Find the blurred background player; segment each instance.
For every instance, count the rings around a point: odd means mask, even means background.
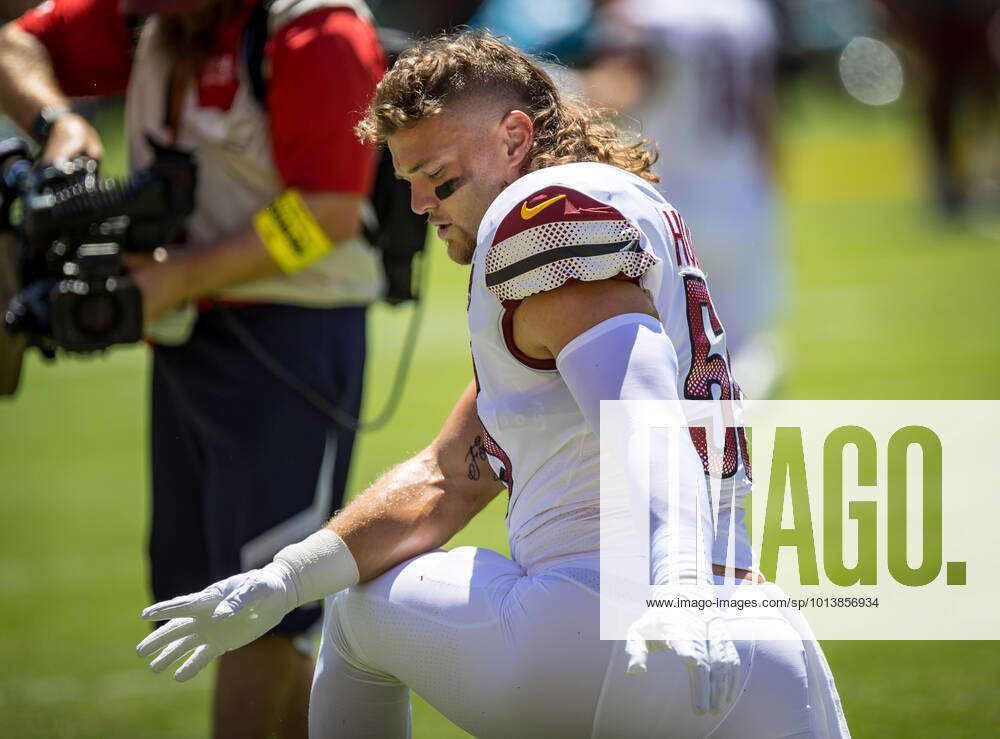
[[[996,194],[997,160],[996,150],[997,95],[1000,90],[1000,8],[999,0],[959,0],[943,4],[934,0],[878,0],[874,4],[880,11],[885,31],[906,48],[913,60],[912,68],[921,84],[924,121],[936,202],[944,215],[955,216],[963,213],[975,188],[982,185],[984,176],[993,182],[994,198]],[[970,154],[984,154],[983,141],[995,145],[986,165],[992,170],[984,172]],[[978,142],[963,146],[962,133],[968,133],[971,127]]]
[[[401,31],[415,38],[427,37],[452,30],[467,23],[481,4],[481,0],[433,0],[429,2],[412,2],[412,0],[373,0],[369,4],[380,28],[389,28]]]
[[[0,99],[4,112],[37,139],[47,160],[103,156],[103,143],[88,122],[70,109],[66,96],[125,94],[129,165],[137,170],[151,163],[153,143],[194,152],[199,169],[195,211],[187,222],[185,245],[159,250],[156,258],[131,256],[129,273],[142,289],[147,330],[154,337],[152,391],[152,520],[149,546],[152,589],[157,598],[168,598],[269,560],[278,549],[320,526],[341,502],[354,440],[353,431],[334,425],[271,374],[233,333],[237,326],[296,376],[355,417],[359,413],[365,352],[365,306],[379,295],[380,279],[374,254],[359,236],[361,206],[371,186],[374,150],[357,142],[352,130],[383,71],[382,55],[365,5],[353,1],[258,3],[254,0],[58,0],[41,4],[0,31]],[[216,736],[304,735],[312,658],[293,641],[318,621],[319,609],[315,602],[288,614],[269,637],[227,656],[218,670],[215,710]],[[255,98],[243,45],[250,23],[267,38],[259,75],[266,81],[266,98]]]
[[[655,170],[660,177],[659,189],[684,215],[697,242],[699,258],[712,283],[712,295],[720,314],[726,316],[727,340],[735,373],[749,397],[765,397],[773,392],[782,370],[780,348],[771,326],[785,303],[788,271],[780,244],[780,210],[774,182],[775,68],[778,39],[771,8],[762,0],[713,0],[703,3],[665,3],[654,0],[621,0],[607,4],[599,17],[595,58],[583,73],[584,90],[598,103],[625,113],[661,151]]]

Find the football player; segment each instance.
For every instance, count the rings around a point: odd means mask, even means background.
[[[413,210],[427,215],[454,261],[472,265],[468,314],[475,374],[435,441],[384,475],[318,532],[278,553],[271,564],[144,610],[146,619],[171,619],[137,647],[159,672],[189,653],[174,675],[188,680],[217,655],[256,638],[298,603],[327,596],[323,637],[310,701],[311,736],[404,737],[410,733],[409,689],[413,688],[462,728],[480,737],[681,736],[750,737],[847,736],[847,729],[830,671],[809,631],[776,609],[669,608],[647,611],[622,642],[601,641],[599,628],[600,554],[599,401],[734,398],[739,391],[729,374],[724,334],[683,220],[651,184],[653,155],[639,142],[624,141],[610,124],[561,94],[535,62],[485,32],[428,39],[402,56],[382,81],[359,133],[389,146],[398,176],[410,181]],[[665,589],[708,589],[727,560],[746,587],[778,588],[758,584],[739,504],[750,482],[741,435],[726,458],[736,493],[720,511],[715,542],[700,441],[694,434],[672,461],[652,447],[653,465],[680,478],[682,497],[670,505],[655,495],[649,508],[651,578]],[[438,549],[505,487],[509,494],[507,520],[511,558],[481,548]]]

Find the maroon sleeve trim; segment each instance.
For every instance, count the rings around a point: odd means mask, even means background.
[[[513,335],[513,313],[522,301],[517,299],[516,301],[504,301],[500,321],[501,331],[506,348],[516,360],[530,369],[542,371],[556,371],[556,363],[554,359],[542,359],[530,357],[517,347]]]
[[[514,340],[513,329],[513,316],[516,309],[521,304],[522,300],[508,300],[502,302],[502,312],[500,318],[500,325],[502,337],[505,345],[511,355],[520,363],[532,370],[551,372],[558,370],[555,359],[543,359],[531,357],[518,348]],[[620,272],[610,279],[630,282],[641,287],[641,278],[629,276]],[[574,278],[569,278],[564,284],[579,281]]]

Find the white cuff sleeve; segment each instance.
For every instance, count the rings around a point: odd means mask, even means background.
[[[354,557],[341,537],[330,529],[323,528],[302,541],[285,547],[276,554],[274,559],[287,565],[292,571],[299,605],[323,598],[358,583],[359,573]]]
[[[702,465],[686,428],[676,428],[672,437],[677,440],[678,451],[674,455],[662,435],[654,434],[641,403],[621,404],[628,427],[629,450],[637,455],[635,460],[629,459],[626,463],[630,491],[644,490],[649,479],[650,576],[652,584],[711,584],[711,550],[714,539],[711,505]],[[598,324],[570,341],[556,357],[557,367],[593,432],[600,437],[600,406],[601,400],[674,401],[676,425],[685,425],[677,391],[678,360],[672,343],[658,320],[646,314],[622,314]],[[644,498],[634,494],[635,506],[646,505]],[[648,449],[648,458],[637,449]]]

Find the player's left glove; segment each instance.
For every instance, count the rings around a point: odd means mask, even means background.
[[[629,657],[628,673],[635,674],[645,672],[648,653],[670,649],[687,665],[693,706],[696,714],[718,713],[735,698],[740,675],[740,659],[719,610],[713,606],[704,610],[676,607],[649,610],[633,623],[627,632],[626,651]]]
[[[182,682],[192,678],[217,656],[250,643],[277,625],[286,614],[299,604],[291,568],[283,562],[275,561],[258,570],[253,570],[224,579],[197,593],[182,596],[155,604],[142,611],[142,618],[149,621],[170,620],[147,637],[137,647],[137,653],[144,658],[162,650],[150,663],[150,669],[159,673],[191,651],[190,657],[174,672],[175,680]]]

